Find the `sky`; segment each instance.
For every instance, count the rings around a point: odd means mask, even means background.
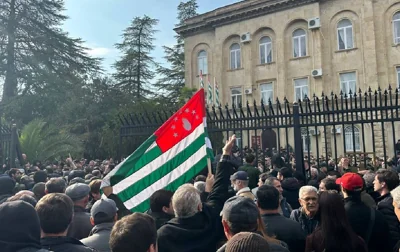
[[[157,62],[166,63],[163,59],[164,55],[162,45],[170,46],[175,44],[173,28],[177,22],[177,6],[183,0],[65,0],[65,13],[69,18],[64,24],[63,28],[74,38],[79,37],[85,41],[85,46],[89,48],[88,53],[93,56],[104,58],[103,67],[108,74],[113,71],[111,66],[118,58],[118,50],[115,49],[114,44],[121,41],[121,35],[124,29],[129,26],[130,22],[134,17],[147,15],[160,21],[156,28],[158,31],[155,35],[156,40],[155,43],[156,48],[152,54],[155,58]],[[239,0],[198,0],[199,9],[198,12],[203,13],[232,3],[239,2]]]

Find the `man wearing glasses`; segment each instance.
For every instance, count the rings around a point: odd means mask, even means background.
[[[318,210],[318,198],[317,189],[312,186],[302,186],[299,191],[299,202],[301,206],[300,208],[292,211],[290,218],[298,222],[301,226],[306,235],[310,235],[314,231],[317,226],[319,222],[317,214]]]

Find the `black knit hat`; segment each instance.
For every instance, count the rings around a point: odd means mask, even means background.
[[[228,252],[269,252],[270,250],[268,242],[266,241],[264,237],[255,233],[246,232],[242,232],[233,236],[228,242],[225,251]]]

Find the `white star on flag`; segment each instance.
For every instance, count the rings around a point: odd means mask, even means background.
[[[176,116],[174,119],[175,122],[179,120],[178,119]]]
[[[173,135],[175,138],[179,136],[177,135],[179,134],[175,133]]]
[[[197,113],[196,112],[194,109],[192,112],[193,115]]]
[[[173,129],[176,129],[176,126],[174,125],[173,124],[171,128]]]
[[[191,112],[190,111],[188,108],[184,111],[187,113]]]

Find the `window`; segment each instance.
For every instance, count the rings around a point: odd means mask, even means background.
[[[207,56],[207,52],[203,50],[198,53],[198,71],[199,75],[200,73],[204,74],[208,74],[208,67]]]
[[[271,37],[264,37],[260,39],[260,46],[259,44],[260,52],[260,63],[262,64],[271,63],[272,61],[272,42],[270,38]]]
[[[338,29],[338,49],[341,50],[349,49],[353,48],[353,29],[351,21],[347,19],[342,19],[338,24],[337,31]]]
[[[354,72],[350,72],[348,73],[341,73],[340,76],[340,87],[343,94],[349,94],[350,92],[351,91],[353,95],[356,91],[356,73]]]
[[[235,105],[237,108],[242,102],[242,89],[240,88],[233,88],[232,87],[231,92],[232,105]]]
[[[268,83],[262,84],[260,86],[261,94],[261,98],[264,104],[268,104],[268,103],[270,99],[273,104],[273,86],[272,82]]]
[[[393,25],[394,39],[394,43],[397,44],[395,45],[400,44],[400,12],[397,12],[393,17]]]
[[[307,55],[306,48],[306,34],[305,30],[301,29],[298,29],[293,32],[293,54],[294,58],[306,56]]]
[[[242,136],[241,132],[234,132],[234,133],[236,137],[236,146],[240,149],[242,149]]]
[[[400,88],[400,67],[396,67],[397,77],[397,87]]]
[[[358,128],[354,126],[347,125],[344,129],[345,145],[346,150],[350,150],[361,151],[360,138],[360,132]],[[355,143],[355,147],[354,145]]]
[[[303,148],[303,152],[307,152],[311,151],[311,135],[309,133],[306,128],[302,128],[301,131],[301,135]]]
[[[236,43],[230,47],[230,68],[233,69],[237,69],[241,68],[241,52],[240,45]]]
[[[308,79],[306,78],[301,78],[303,79],[298,79],[294,80],[295,92],[295,101],[302,100],[306,97],[304,96],[308,96]]]

